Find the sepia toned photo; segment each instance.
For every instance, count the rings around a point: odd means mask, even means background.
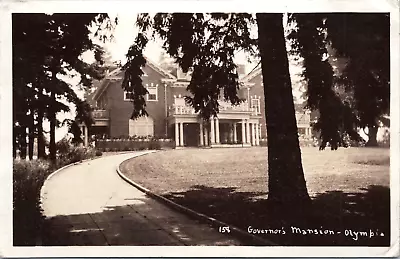
[[[66,12],[13,12],[11,16],[12,30],[12,198],[12,247],[50,247],[129,246],[182,247],[186,246],[219,247],[342,247],[389,248],[394,244],[391,219],[391,170],[391,118],[391,26],[392,18],[390,12],[160,12],[78,13]]]

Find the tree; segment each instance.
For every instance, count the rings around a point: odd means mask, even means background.
[[[95,35],[99,35],[101,39],[106,40],[106,36],[100,34],[102,24],[106,24],[105,29],[110,31],[112,24],[106,14],[13,14],[13,42],[14,46],[13,57],[13,80],[14,98],[19,100],[36,99],[35,105],[27,109],[14,106],[14,125],[24,128],[28,126],[33,129],[31,119],[28,124],[24,118],[28,114],[37,114],[38,148],[38,156],[42,157],[44,153],[44,147],[42,139],[43,131],[43,118],[47,117],[50,122],[50,157],[54,162],[56,157],[55,140],[55,129],[58,125],[56,114],[61,111],[68,111],[69,107],[57,100],[62,97],[71,103],[79,105],[81,101],[72,89],[70,84],[59,77],[75,71],[81,78],[80,84],[86,87],[90,87],[92,78],[99,79],[104,75],[104,71],[101,67],[102,49],[92,42],[90,29],[91,25],[98,26]],[[82,53],[90,50],[94,52],[97,63],[90,65],[84,62],[81,58]]]
[[[185,100],[206,120],[213,116],[218,116],[219,107],[218,100],[221,96],[235,105],[241,102],[237,95],[237,91],[239,87],[238,76],[233,58],[236,51],[243,50],[253,55],[257,54],[258,47],[261,59],[266,106],[268,141],[269,200],[276,205],[293,208],[293,205],[305,206],[311,202],[307,190],[301,160],[301,156],[297,134],[297,128],[285,42],[282,14],[257,14],[256,18],[250,14],[225,14],[214,13],[210,14],[156,14],[152,20],[147,14],[138,17],[138,24],[142,31],[128,51],[128,63],[124,66],[125,72],[125,77],[122,85],[125,90],[133,93],[133,108],[132,119],[146,114],[144,96],[146,92],[140,77],[143,73],[141,69],[145,63],[142,51],[148,41],[146,31],[150,29],[164,41],[164,48],[169,55],[173,57],[183,71],[193,70],[191,81],[187,89],[193,95]],[[251,29],[257,20],[258,28],[258,41],[251,36]]]
[[[367,13],[362,15],[351,13],[342,13],[334,15],[326,14],[326,26],[328,33],[328,39],[332,46],[336,51],[337,56],[347,59],[347,63],[343,71],[341,79],[345,85],[352,89],[355,101],[355,106],[360,123],[360,128],[368,127],[369,131],[368,133],[369,139],[366,145],[377,146],[376,136],[379,124],[382,119],[382,115],[389,114],[390,102],[390,18],[388,13]],[[341,30],[338,28],[346,28],[346,30]]]
[[[313,128],[320,132],[320,138],[321,140],[320,149],[324,149],[329,142],[331,149],[336,149],[340,146],[346,146],[345,138],[346,134],[354,140],[359,141],[361,137],[357,134],[357,119],[353,111],[352,101],[343,98],[345,95],[339,93],[340,91],[335,83],[334,74],[334,70],[328,58],[327,44],[325,38],[323,18],[320,14],[293,14],[289,20],[296,23],[295,29],[291,31],[288,37],[291,42],[292,52],[299,55],[303,58],[303,62],[304,70],[302,74],[306,81],[307,85],[307,89],[306,93],[307,101],[306,107],[319,113],[318,119]]]
[[[296,122],[288,60],[285,41],[282,14],[257,14],[258,36],[264,87],[264,95],[266,106],[265,111],[268,136],[268,152],[269,194],[268,199],[278,203],[304,205],[310,201],[305,182],[301,159],[301,155],[298,137],[298,131]]]
[[[329,142],[333,147],[337,147],[336,143],[343,145],[344,136],[348,135],[353,140],[360,141],[360,137],[356,130],[367,127],[369,139],[366,145],[373,146],[377,145],[376,136],[379,124],[383,120],[382,116],[389,113],[390,89],[390,39],[389,26],[390,22],[388,14],[365,13],[367,14],[338,13],[334,14],[292,14],[292,19],[297,25],[291,36],[292,44],[297,54],[304,58],[305,71],[303,74],[308,82],[308,105],[311,109],[320,111],[319,120],[315,128],[324,128],[328,130],[322,130],[323,147]],[[336,74],[334,75],[332,65],[334,59],[339,60]],[[329,102],[333,104],[329,109]],[[321,98],[326,101],[320,102]]]

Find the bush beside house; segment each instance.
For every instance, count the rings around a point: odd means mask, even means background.
[[[175,143],[172,139],[152,138],[138,138],[133,137],[129,138],[125,138],[105,139],[100,139],[95,142],[96,149],[106,152],[128,151],[145,150],[152,150],[169,149],[175,147]]]

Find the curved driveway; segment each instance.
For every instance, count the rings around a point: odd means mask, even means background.
[[[218,233],[216,229],[206,224],[191,219],[148,197],[142,192],[130,185],[120,178],[116,172],[116,167],[125,159],[147,153],[150,151],[143,151],[134,153],[115,155],[84,162],[67,168],[56,174],[47,181],[42,190],[42,202],[44,213],[47,218],[44,231],[43,245],[240,245],[240,243],[231,236]]]

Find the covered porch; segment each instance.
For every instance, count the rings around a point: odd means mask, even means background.
[[[207,147],[247,147],[260,145],[261,131],[259,121],[258,119],[233,119],[213,118],[208,121],[205,121],[196,117],[189,118],[181,117],[175,117],[170,120],[170,126],[172,127],[173,137],[174,138],[176,147],[188,147],[192,146]]]
[[[260,123],[261,115],[252,108],[250,108],[247,102],[242,103],[237,106],[233,106],[225,101],[219,101],[220,107],[220,111],[216,117],[213,117],[206,121],[199,117],[192,107],[187,106],[181,96],[174,96],[174,105],[171,106],[168,113],[168,124],[170,128],[171,136],[174,138],[176,147],[198,146],[203,147],[244,147],[257,146],[260,144],[261,132],[261,127]]]

